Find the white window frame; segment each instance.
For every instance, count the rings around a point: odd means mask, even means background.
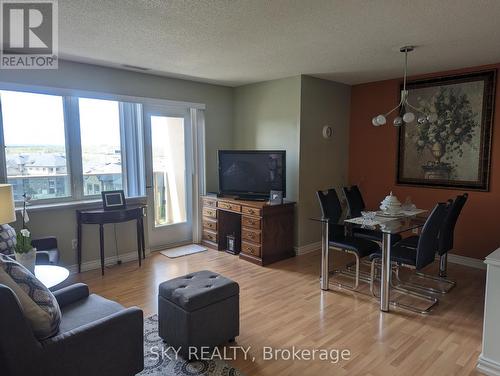
[[[28,85],[4,82],[0,82],[0,90],[24,92],[59,96],[63,98],[64,127],[65,131],[67,168],[70,181],[70,195],[66,197],[47,199],[38,199],[32,203],[39,205],[57,205],[74,202],[86,202],[100,199],[100,195],[83,196],[83,175],[78,98],[86,98],[108,100],[158,106],[188,106],[194,109],[205,109],[205,105],[198,103],[149,98],[80,90]],[[0,100],[0,182],[7,183],[7,173],[5,153],[5,145],[1,106]],[[123,188],[127,196],[131,198],[135,197],[146,198],[145,183],[141,195],[129,196],[127,190],[128,178],[126,173],[125,144],[120,123],[120,133],[122,157],[122,176]],[[138,169],[144,174],[145,166]],[[141,183],[146,181],[143,175]],[[142,147],[142,143],[138,141],[138,144]]]

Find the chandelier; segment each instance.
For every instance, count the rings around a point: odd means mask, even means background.
[[[411,105],[408,101],[408,91],[406,87],[407,81],[408,53],[414,50],[415,46],[405,46],[400,48],[400,52],[404,53],[405,56],[404,61],[404,75],[403,88],[401,91],[401,100],[397,106],[386,113],[373,117],[372,124],[377,127],[386,124],[388,115],[399,109],[399,115],[394,118],[393,123],[394,126],[398,127],[404,124],[412,123],[416,118],[418,124],[421,125],[434,122],[438,119],[436,113],[427,113]]]

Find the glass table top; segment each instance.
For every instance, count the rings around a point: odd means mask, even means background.
[[[344,223],[347,227],[356,228],[365,228],[383,233],[396,234],[423,227],[427,218],[425,215],[420,214],[414,216],[399,218],[384,218],[382,223],[377,223],[377,217],[375,217],[373,221],[368,220],[364,221],[366,223],[353,223],[349,220],[345,220]],[[326,223],[330,222],[328,218],[319,217],[311,218],[311,220]]]

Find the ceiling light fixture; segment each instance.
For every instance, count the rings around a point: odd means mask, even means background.
[[[385,114],[381,114],[372,118],[372,124],[377,127],[386,124],[388,115],[399,109],[399,115],[394,118],[393,123],[394,126],[399,127],[405,123],[407,124],[413,122],[416,118],[419,125],[435,122],[438,116],[434,113],[426,113],[408,103],[408,91],[406,87],[407,83],[408,53],[414,50],[415,46],[405,46],[400,48],[400,52],[405,53],[404,68],[404,75],[403,88],[401,91],[401,99],[398,105]],[[417,114],[417,117],[416,114],[410,110],[414,110]]]

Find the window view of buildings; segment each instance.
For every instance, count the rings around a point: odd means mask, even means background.
[[[7,174],[8,182],[13,185],[15,200],[21,200],[24,193],[30,195],[34,200],[63,198],[72,196],[70,164],[67,157],[81,154],[74,151],[80,149],[82,157],[81,163],[83,175],[81,189],[84,196],[100,195],[101,191],[122,189],[122,171],[120,139],[119,101],[78,98],[78,103],[73,110],[79,113],[80,144],[67,139],[68,126],[65,122],[65,112],[64,98],[60,96],[10,91],[0,91]]]
[[[63,150],[49,146],[41,147],[21,146],[17,147],[9,147],[6,156],[7,173],[9,183],[13,185],[15,200],[21,200],[24,193],[28,194],[34,199],[50,199],[67,197],[71,195],[66,155]],[[96,147],[93,153],[85,153],[82,158],[86,161],[83,173],[83,192],[85,196],[100,195],[100,191],[122,189],[122,171],[120,150],[104,147],[100,148]],[[39,151],[45,149],[44,153]]]

